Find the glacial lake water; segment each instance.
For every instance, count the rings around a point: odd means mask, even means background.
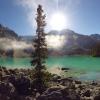
[[[53,57],[49,57],[47,60],[47,66],[48,68],[55,67],[64,67],[72,69],[72,71],[66,74],[70,76],[72,76],[70,75],[77,77],[82,80],[86,79],[87,80],[100,80],[100,57],[97,58],[89,56],[57,56],[57,57],[55,56]],[[0,64],[1,66],[5,66],[9,68],[30,68],[31,66],[30,64],[31,58],[13,58],[3,57],[1,58],[0,59]]]

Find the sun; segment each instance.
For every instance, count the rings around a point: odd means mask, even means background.
[[[66,17],[63,13],[59,12],[55,12],[57,13],[52,14],[50,19],[49,22],[50,26],[52,30],[58,30],[59,31],[66,28],[66,22],[67,24]]]

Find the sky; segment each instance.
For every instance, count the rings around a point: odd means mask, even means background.
[[[51,30],[49,25],[49,21],[51,17],[52,14],[58,12],[56,11],[62,12],[66,15],[67,23],[66,29],[70,29],[78,33],[88,35],[96,33],[100,34],[100,0],[0,0],[0,24],[1,24],[8,27],[13,30],[20,35],[31,35],[35,34],[36,26],[35,18],[36,16],[36,11],[38,4],[44,5],[43,6],[43,8],[46,15],[46,20],[47,24],[46,28],[46,32],[48,32]]]

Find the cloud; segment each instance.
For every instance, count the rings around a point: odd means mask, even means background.
[[[49,20],[52,13],[56,12],[56,10],[60,10],[64,12],[71,13],[75,10],[75,8],[79,6],[81,1],[82,0],[15,0],[19,6],[21,6],[25,9],[28,20],[34,29],[35,27],[36,29],[36,23],[34,19],[35,19],[36,15],[36,10],[38,5],[41,4],[42,5],[46,15],[47,16],[46,20],[47,24]],[[49,27],[48,25],[47,28]]]

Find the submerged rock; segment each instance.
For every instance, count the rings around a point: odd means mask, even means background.
[[[62,68],[60,69],[65,71],[67,70],[70,70],[70,68]]]

